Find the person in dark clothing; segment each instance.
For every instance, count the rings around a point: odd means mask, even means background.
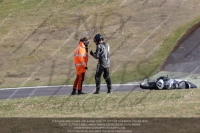
[[[98,62],[95,76],[96,88],[96,92],[95,90],[94,94],[99,94],[100,89],[101,77],[101,76],[103,72],[103,76],[107,84],[108,91],[107,92],[107,93],[111,93],[111,80],[109,75],[110,61],[110,49],[109,44],[104,42],[104,39],[102,35],[100,34],[96,34],[94,37],[94,41],[96,45],[96,52],[93,52],[91,49],[90,54],[96,59],[98,59]]]

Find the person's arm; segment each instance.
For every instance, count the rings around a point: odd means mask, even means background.
[[[85,55],[84,59],[86,63],[86,66],[85,68],[87,71],[88,67],[87,68],[88,60],[88,49],[86,49],[86,57]]]
[[[87,67],[87,61],[85,57],[84,56],[80,56],[79,59],[79,60],[81,63],[83,67]],[[81,49],[83,50],[80,50],[80,54],[82,55],[86,54],[86,50],[85,49]]]
[[[98,45],[97,44],[96,51],[94,54],[91,50],[90,53],[95,59],[99,59],[100,57],[101,51],[100,50],[100,46]]]

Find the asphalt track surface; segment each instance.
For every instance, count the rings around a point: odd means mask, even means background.
[[[163,71],[176,72],[192,73],[196,74],[200,74],[200,28],[197,28],[186,38],[182,40],[180,44],[174,49],[168,57],[163,66]]]
[[[52,86],[34,87],[14,88],[12,88],[0,89],[0,99],[8,99],[21,98],[25,98],[37,96],[45,96],[62,95],[67,95],[71,94],[72,88],[72,86],[70,85],[66,86]],[[113,84],[112,86],[113,92],[122,92],[127,91],[125,92],[137,91],[141,91],[141,90],[138,84]],[[83,92],[89,93],[93,93],[95,90],[95,85],[83,85]],[[100,93],[103,92],[107,92],[107,88],[106,85],[102,85],[101,88]]]

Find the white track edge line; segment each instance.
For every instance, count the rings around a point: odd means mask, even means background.
[[[59,85],[57,86],[40,86],[26,87],[11,88],[0,88],[0,92],[2,90],[11,90],[22,89],[26,89],[41,88],[51,88],[56,87],[54,88],[59,87],[71,87],[74,85]],[[135,83],[129,84],[131,83],[127,84],[112,84],[112,86],[125,86],[123,85],[128,86],[135,85],[139,85],[139,83]],[[95,84],[84,84],[86,85],[82,85],[85,86],[95,86]],[[101,84],[101,86],[106,86],[106,84]]]

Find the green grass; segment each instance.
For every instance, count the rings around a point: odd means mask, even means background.
[[[101,93],[98,95],[93,95],[89,94],[80,96],[71,96],[67,95],[61,96],[51,96],[33,97],[17,99],[0,100],[0,114],[1,120],[0,125],[4,125],[4,128],[1,128],[0,131],[8,133],[29,132],[66,132],[66,130],[72,130],[75,128],[65,125],[70,122],[62,122],[59,120],[88,120],[86,119],[95,120],[106,120],[113,119],[115,120],[130,119],[135,121],[140,120],[144,120],[147,122],[133,122],[141,126],[130,126],[125,128],[134,131],[151,131],[156,133],[161,131],[165,133],[172,132],[188,133],[188,131],[199,132],[198,128],[199,122],[197,118],[200,116],[199,109],[200,89],[191,89],[189,90],[173,90],[153,91],[149,91],[117,92],[111,94]]]
[[[82,96],[67,96],[69,95],[61,96],[36,97],[19,99],[3,100],[0,101],[0,117],[116,117],[120,117],[137,118],[144,117],[148,118],[155,117],[199,117],[199,107],[200,92],[197,88],[193,90],[177,90],[155,91],[142,91],[138,92],[136,91],[124,93],[114,93],[109,95],[104,93],[97,95],[90,95],[90,94]]]
[[[101,32],[110,45],[112,54],[111,61],[111,75],[112,83],[124,83],[141,80],[147,76],[150,76],[156,73],[175,45],[178,39],[193,25],[200,20],[198,17],[200,12],[197,7],[191,8],[190,4],[196,4],[195,0],[188,2],[188,6],[181,4],[182,8],[176,8],[180,6],[178,2],[172,1],[173,4],[165,4],[161,7],[156,6],[160,1],[155,1],[144,4],[140,2],[125,2],[121,7],[122,2],[113,0],[106,1],[102,0],[98,1],[85,1],[80,4],[80,1],[46,0],[42,3],[41,0],[27,0],[22,3],[22,0],[8,0],[0,3],[0,50],[1,50],[0,57],[1,64],[0,81],[4,81],[0,86],[0,88],[11,87],[49,85],[49,79],[52,78],[51,85],[72,84],[75,77],[75,69],[73,65],[73,56],[70,55],[78,44],[78,40],[83,36],[89,36],[90,42],[89,49],[95,51],[95,46],[92,40],[93,36],[97,33]],[[88,70],[86,74],[85,84],[94,83],[94,77],[97,61],[90,56],[88,64]],[[165,23],[152,35],[152,31],[171,13],[170,19]],[[155,47],[162,41],[161,46],[146,59],[146,55]],[[140,48],[136,51],[134,55],[129,54],[144,40],[146,40]],[[51,66],[53,61],[55,61],[55,68],[52,70]],[[172,31],[167,39],[165,35]],[[64,42],[70,37],[71,37],[65,45]],[[53,71],[52,77],[48,76]],[[102,78],[102,83],[106,82]],[[117,30],[121,26],[123,27],[119,30]],[[35,52],[30,55],[33,50]],[[40,70],[36,71],[40,66]],[[76,22],[81,22],[80,25]],[[107,4],[101,5],[105,2]],[[145,39],[151,35],[147,40]],[[75,32],[74,36],[71,35]],[[81,20],[82,18],[86,20]]]

